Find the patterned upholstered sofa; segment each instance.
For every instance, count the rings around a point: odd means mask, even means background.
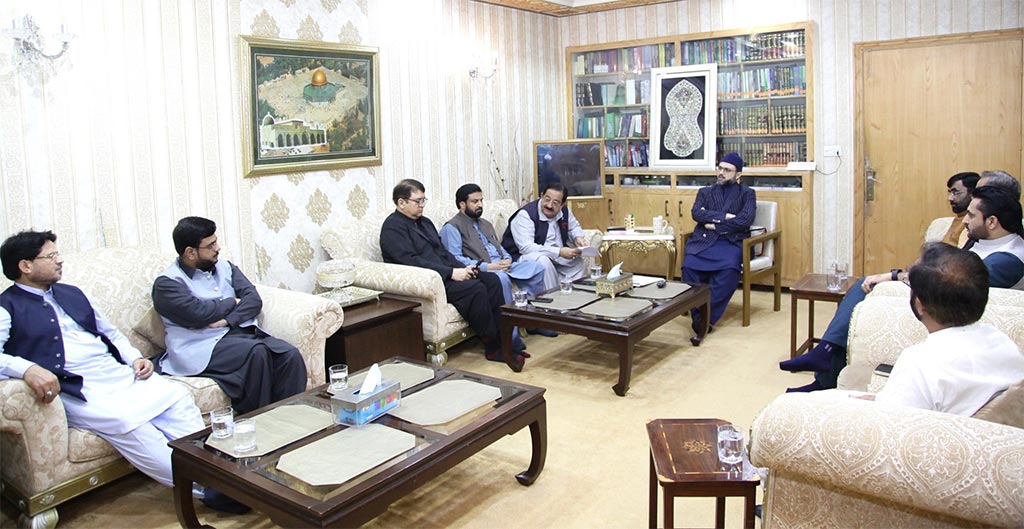
[[[474,332],[447,300],[440,276],[431,270],[407,266],[384,263],[379,245],[380,229],[385,218],[393,212],[392,207],[370,217],[344,223],[325,230],[321,237],[321,244],[331,259],[345,259],[357,264],[353,285],[385,292],[399,298],[419,302],[423,321],[425,352],[429,360],[440,366],[447,361],[447,349],[474,336]],[[514,201],[507,199],[485,200],[483,218],[491,222],[500,238],[507,226],[509,217],[518,209]],[[458,211],[452,201],[439,199],[429,203],[425,215],[439,228]],[[602,235],[598,230],[585,230],[591,245],[600,247]]]
[[[19,379],[0,380],[0,432],[3,494],[17,505],[22,513],[22,523],[38,527],[53,527],[58,519],[55,506],[134,470],[106,441],[91,433],[68,426],[60,397],[47,405],[40,404],[27,385]],[[145,355],[150,356],[162,350],[162,324],[154,325],[151,296],[152,280],[173,260],[173,255],[158,250],[134,248],[106,248],[65,256],[63,281],[83,289],[111,321]],[[324,383],[324,341],[341,326],[344,313],[337,303],[317,296],[257,285],[265,306],[258,319],[261,328],[297,346],[306,361],[309,388]],[[196,377],[171,377],[190,389],[197,404],[204,413],[231,403],[211,379]],[[0,288],[7,288],[10,283],[3,279]],[[160,343],[160,348],[151,343],[151,339]]]
[[[997,396],[972,418],[903,407],[887,407],[836,391],[781,395],[758,416],[752,428],[750,453],[752,464],[770,468],[764,513],[764,528],[817,527],[1020,527],[1024,522],[1024,382]],[[856,308],[851,321],[848,364],[839,377],[839,389],[877,392],[888,379],[872,374],[879,363],[893,364],[903,349],[926,338],[926,331],[909,310],[907,287],[901,283],[883,283]],[[991,288],[989,304],[982,320],[998,327],[1024,349],[1024,292]]]

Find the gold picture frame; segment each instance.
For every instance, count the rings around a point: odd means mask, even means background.
[[[379,64],[377,48],[308,41],[300,41],[241,36],[242,77],[245,88],[242,93],[242,122],[243,175],[247,177],[381,164]]]

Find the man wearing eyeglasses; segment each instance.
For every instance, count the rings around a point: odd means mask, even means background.
[[[583,248],[587,246],[584,232],[580,224],[567,206],[568,190],[561,182],[549,181],[541,191],[541,197],[517,210],[511,217],[502,239],[502,245],[511,255],[513,259],[538,263],[544,267],[544,286],[546,290],[558,287],[561,279],[575,280],[582,277],[586,266],[581,256]]]
[[[69,426],[91,431],[106,440],[134,466],[163,485],[172,487],[171,452],[167,442],[203,429],[204,423],[190,393],[182,387],[154,373],[153,366],[77,287],[61,283],[63,261],[56,247],[56,235],[51,232],[24,231],[8,238],[0,247],[0,258],[5,276],[16,283],[0,294],[0,378],[21,378],[42,403],[51,404],[59,394]]]
[[[701,283],[709,285],[711,298],[710,325],[717,323],[738,286],[742,267],[742,240],[749,236],[756,209],[756,195],[753,189],[739,183],[744,163],[737,153],[728,153],[719,161],[716,184],[699,189],[691,214],[696,224],[692,234],[686,242],[682,270],[682,281],[694,284]],[[702,323],[699,311],[693,309],[691,313],[693,330],[698,333]]]
[[[171,234],[179,257],[155,279],[152,294],[155,309],[166,327],[166,352],[157,360],[160,372],[180,376],[200,376],[212,378],[231,400],[236,413],[242,414],[305,391],[307,378],[304,359],[294,346],[263,331],[256,325],[256,317],[262,309],[262,300],[255,287],[235,264],[219,258],[220,247],[214,221],[200,217],[184,217],[178,223]]]
[[[485,357],[492,361],[504,362],[499,339],[500,308],[505,302],[500,279],[493,273],[481,271],[475,263],[468,264],[461,262],[445,248],[435,226],[423,213],[427,200],[423,183],[413,179],[404,179],[393,188],[393,200],[397,210],[385,219],[380,232],[380,246],[384,262],[429,269],[435,271],[442,279],[447,299],[467,322],[485,346]],[[513,348],[516,354],[511,367],[515,370],[521,370],[529,354],[523,341],[516,336],[513,340]]]

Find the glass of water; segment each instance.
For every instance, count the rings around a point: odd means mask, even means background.
[[[560,278],[560,293],[566,294],[571,293],[573,289],[573,280],[566,278]]]
[[[221,439],[229,437],[233,434],[234,421],[233,416],[233,409],[230,407],[221,407],[210,412],[210,419],[212,431],[211,437]]]
[[[826,272],[826,286],[829,291],[836,292],[840,291],[843,283],[834,265]]]
[[[333,392],[337,392],[346,389],[348,386],[348,367],[344,364],[337,364],[329,367],[329,389]]]
[[[590,279],[596,279],[602,276],[602,267],[600,263],[596,263],[589,266],[589,275]]]
[[[257,447],[256,434],[256,423],[254,418],[239,419],[235,424],[234,437],[235,443],[234,448],[236,453],[242,453],[254,451]]]
[[[848,278],[848,267],[847,263],[843,262],[836,262],[833,266],[839,281],[841,283],[845,282]]]
[[[518,290],[514,290],[512,294],[514,306],[519,307],[523,307],[527,306],[528,302],[528,291],[520,289]]]
[[[718,452],[720,461],[724,464],[730,466],[739,464],[742,460],[743,444],[743,433],[731,424],[723,424],[718,426]]]

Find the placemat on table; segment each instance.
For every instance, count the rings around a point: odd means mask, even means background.
[[[593,302],[600,297],[594,292],[587,292],[575,290],[569,293],[563,293],[559,291],[549,292],[543,296],[553,300],[550,302],[541,303],[530,300],[531,305],[537,308],[559,311],[574,310]]]
[[[257,446],[255,450],[239,453],[234,450],[235,440],[233,436],[222,438],[207,437],[206,444],[234,457],[250,457],[261,456],[288,444],[294,442],[333,424],[332,414],[328,411],[302,404],[281,406],[255,416]]]
[[[277,464],[277,469],[314,486],[330,485],[343,483],[415,447],[415,435],[374,423],[370,423],[359,427],[350,427],[282,456]]]
[[[615,298],[606,298],[580,309],[581,313],[592,316],[616,320],[627,319],[653,306],[652,302],[646,299],[641,299],[619,296]]]
[[[387,412],[393,416],[412,423],[424,426],[443,424],[453,420],[479,407],[501,398],[501,389],[469,380],[447,380],[425,389],[407,398],[403,398],[399,407]]]
[[[401,390],[406,390],[424,382],[434,379],[434,369],[403,362],[395,362],[386,364],[379,364],[381,372],[382,379],[395,381],[399,382]],[[349,387],[357,387],[361,385],[366,375],[366,371],[349,377]]]
[[[669,299],[687,291],[692,287],[688,284],[674,281],[666,282],[664,287],[660,288],[655,284],[650,284],[643,287],[636,287],[629,291],[628,295],[635,298],[654,299]]]

